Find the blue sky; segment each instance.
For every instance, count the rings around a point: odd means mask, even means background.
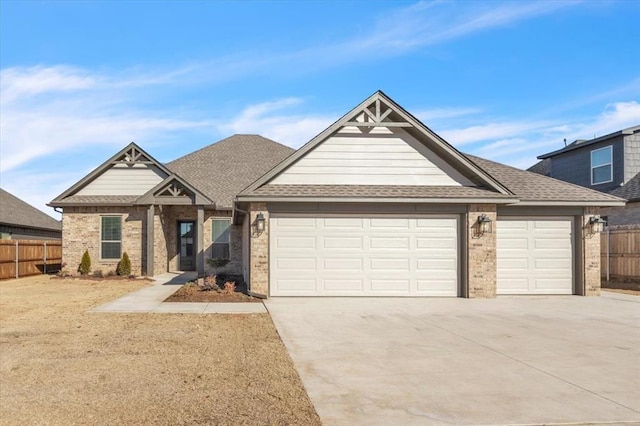
[[[293,2],[119,1],[115,2],[0,1],[0,186],[56,217],[46,203],[133,140],[161,161],[169,161],[235,133],[257,133],[297,148],[379,88],[460,150],[526,169],[538,155],[563,147],[563,139],[591,138],[640,123],[640,1],[557,1]]]

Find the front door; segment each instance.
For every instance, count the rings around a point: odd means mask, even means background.
[[[185,221],[183,222],[178,222],[178,236],[179,270],[184,271],[191,271],[195,270],[195,221]]]

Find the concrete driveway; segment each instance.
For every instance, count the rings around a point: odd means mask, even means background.
[[[640,297],[606,293],[601,297],[509,297],[490,300],[448,299],[349,298],[274,298],[265,302],[323,423],[328,425],[449,424],[508,424],[640,422]]]

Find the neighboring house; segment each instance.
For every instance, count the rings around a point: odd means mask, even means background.
[[[640,174],[640,125],[625,129],[600,137],[589,140],[578,140],[561,149],[539,156],[540,161],[527,170],[530,171],[628,199],[638,200],[637,186],[631,185],[630,189],[624,189]],[[623,208],[602,209],[602,214],[607,216],[609,226],[640,224],[640,203],[632,202]]]
[[[380,91],[375,93],[297,151],[258,136],[236,135],[165,165],[161,164],[135,144],[131,144],[50,203],[63,209],[63,258],[69,265],[78,264],[85,249],[90,251],[95,269],[115,267],[123,250],[129,254],[136,272],[151,275],[167,271],[188,270],[207,271],[205,258],[229,255],[229,272],[243,273],[252,294],[267,296],[438,296],[493,297],[497,294],[598,294],[600,289],[599,240],[589,224],[598,207],[625,205],[620,198],[461,153]]]
[[[61,222],[49,216],[43,212],[18,198],[6,191],[0,188],[0,239],[29,240],[58,239],[62,238]]]

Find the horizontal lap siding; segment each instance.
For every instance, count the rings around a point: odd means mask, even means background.
[[[380,128],[377,133],[369,135],[345,133],[338,133],[317,146],[271,182],[273,184],[321,184],[370,185],[397,185],[472,186],[473,184],[436,155],[402,129],[395,129],[384,134]]]
[[[78,192],[77,195],[143,195],[163,180],[167,176],[155,166],[137,165],[133,167],[124,165],[125,166],[116,166],[107,170]]]

